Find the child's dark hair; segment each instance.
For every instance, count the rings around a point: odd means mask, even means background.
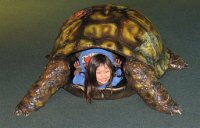
[[[97,54],[93,56],[92,56],[88,65],[86,68],[85,83],[85,97],[87,102],[91,103],[93,97],[98,88],[99,85],[98,84],[96,77],[96,71],[99,66],[103,64],[103,65],[106,64],[109,68],[111,71],[111,77],[109,81],[108,80],[108,85],[112,86],[111,85],[111,82],[114,75],[114,67],[112,63],[108,57],[102,54]]]

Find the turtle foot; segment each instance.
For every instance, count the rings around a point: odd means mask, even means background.
[[[178,104],[174,101],[167,91],[159,81],[155,74],[154,70],[153,70],[148,66],[140,62],[134,61],[128,61],[126,65],[125,66],[125,71],[126,78],[130,79],[129,80],[129,84],[133,86],[131,87],[139,94],[146,104],[147,104],[152,108],[160,112],[161,112],[173,115],[181,115],[181,111],[182,111]]]
[[[22,115],[24,116],[28,116],[33,112],[41,108],[42,108],[52,95],[53,95],[66,83],[67,83],[69,77],[68,76],[70,73],[70,69],[66,60],[67,59],[55,59],[49,61],[43,73],[42,74],[38,79],[31,87],[28,91],[27,93],[15,109],[15,114],[18,116]]]

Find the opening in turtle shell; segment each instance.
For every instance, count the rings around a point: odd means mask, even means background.
[[[87,66],[90,64],[90,66],[92,65],[91,63],[100,63],[96,65],[101,65],[101,63],[106,64],[111,72],[111,78],[107,79],[107,82],[105,77],[101,79],[105,80],[103,85],[102,83],[99,87],[101,89],[112,87],[113,88],[118,88],[122,86],[126,85],[126,80],[122,69],[123,63],[125,59],[122,57],[114,53],[107,50],[102,49],[98,48],[94,48],[90,49],[84,50],[75,54],[72,54],[70,57],[70,65],[71,69],[70,80],[72,85],[83,86],[84,88],[87,77],[87,73],[86,69],[89,69]],[[94,69],[95,68],[95,72],[91,73],[92,70],[91,69],[90,71],[90,75],[88,77],[89,80],[87,81],[92,81],[92,83],[98,82],[96,79],[95,74],[96,76],[96,71],[97,67],[93,66],[92,69]],[[96,59],[94,58],[99,59],[102,61],[90,62],[92,61]],[[107,76],[105,75],[103,74],[103,76]],[[104,70],[107,71],[109,70]],[[107,59],[107,63],[106,61]]]

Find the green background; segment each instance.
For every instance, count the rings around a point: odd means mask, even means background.
[[[199,0],[166,0],[162,2],[159,0],[131,0],[127,1],[101,0],[97,1],[89,0],[6,0],[0,0],[0,89],[0,128],[68,128],[129,128],[133,127],[138,128],[196,128],[200,127],[200,84],[200,51],[200,4]],[[62,89],[55,94],[48,102],[45,107],[34,113],[28,117],[18,117],[13,114],[15,107],[28,90],[30,86],[39,76],[43,70],[47,62],[46,56],[51,50],[56,37],[63,22],[74,12],[83,8],[98,4],[104,4],[107,3],[122,4],[138,10],[143,13],[153,22],[160,32],[166,47],[170,48],[174,52],[182,56],[189,64],[189,69],[180,71],[168,71],[161,80],[165,87],[174,99],[180,104],[184,111],[182,115],[173,117],[169,115],[160,113],[149,108],[141,99],[138,94],[124,99],[103,101],[95,101],[90,105],[86,103],[84,99],[73,96]]]

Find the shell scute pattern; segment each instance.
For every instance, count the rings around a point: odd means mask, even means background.
[[[117,25],[116,25],[113,23],[105,23],[101,24],[95,24],[87,25],[85,28],[83,33],[84,33],[83,35],[87,38],[99,39],[102,38],[112,38],[116,37],[117,31]]]
[[[120,54],[126,57],[133,56],[137,55],[142,62],[149,63],[151,66],[154,61],[157,61],[163,52],[162,46],[162,42],[160,36],[158,32],[152,24],[145,16],[134,10],[121,6],[105,5],[107,6],[100,6],[88,8],[81,10],[74,14],[74,16],[70,17],[68,21],[64,25],[61,30],[61,32],[57,39],[53,50],[51,54],[53,57],[61,55],[62,56],[66,56],[75,52],[94,47],[99,48],[103,48]]]

